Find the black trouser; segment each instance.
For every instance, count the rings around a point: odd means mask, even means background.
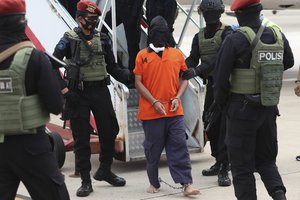
[[[59,0],[60,2],[65,8],[74,19],[76,18],[77,2],[78,4],[79,0],[71,0],[73,1],[67,0]]]
[[[207,132],[207,136],[210,142],[211,154],[214,158],[215,157],[217,162],[220,163],[228,163],[227,151],[225,143],[226,127],[226,119],[225,114],[221,113],[217,119],[211,126],[210,130]],[[210,76],[207,80],[206,91],[203,116],[204,115],[205,115],[209,109],[214,100],[213,97],[213,81],[211,77]],[[204,119],[204,126],[206,129],[207,123]]]
[[[218,150],[217,157],[216,159],[218,163],[229,164],[228,154],[227,149],[227,147],[225,143],[226,131],[226,113],[224,110],[221,114],[220,119],[221,120],[220,125],[219,133],[218,144]]]
[[[25,185],[32,199],[41,200],[70,200],[69,195],[65,184],[63,175],[60,173],[58,165],[52,153],[51,145],[49,140],[49,136],[43,131],[39,131],[39,133],[31,135],[7,136],[5,139],[4,143],[0,143],[0,199],[7,200],[14,200],[21,180],[24,185]]]
[[[226,142],[230,160],[233,179],[233,183],[235,191],[235,195],[238,200],[257,200],[256,191],[255,178],[253,174],[256,170],[260,175],[262,180],[270,196],[275,191],[281,189],[285,191],[285,187],[284,186],[276,165],[276,159],[278,151],[277,140],[277,128],[276,121],[278,110],[276,106],[269,107],[259,106],[255,107],[243,100],[239,100],[231,99],[227,112],[227,133]]]
[[[78,92],[80,101],[80,104],[75,108],[71,109],[71,123],[72,133],[75,141],[74,146],[75,158],[76,162],[76,166],[80,173],[83,181],[90,181],[90,177],[89,173],[91,169],[90,156],[91,158],[90,139],[91,130],[90,127],[90,113],[92,110],[96,124],[98,132],[100,145],[100,155],[99,159],[101,163],[109,166],[112,164],[114,155],[115,155],[114,144],[115,138],[119,131],[119,128],[115,113],[112,105],[111,98],[109,91],[106,85],[102,85],[86,86],[83,91]]]
[[[128,65],[128,69],[132,72],[135,66],[135,62],[136,56],[140,49],[139,46],[141,34],[140,24],[140,20],[142,15],[142,6],[139,13],[132,14],[132,6],[125,3],[121,3],[117,2],[116,13],[116,24],[117,26],[123,23],[127,42],[127,47],[129,58]],[[110,11],[106,14],[105,21],[111,28],[111,11]],[[107,32],[109,31],[104,27],[103,26],[102,32],[108,33]]]

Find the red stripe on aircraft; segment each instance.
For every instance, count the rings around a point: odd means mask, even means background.
[[[25,31],[25,33],[26,35],[35,46],[38,50],[40,50],[44,52],[45,50],[45,49],[42,45],[38,39],[29,27],[27,24]]]

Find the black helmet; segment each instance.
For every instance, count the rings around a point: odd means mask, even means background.
[[[211,11],[220,11],[222,14],[224,11],[224,5],[222,0],[202,0],[200,5],[198,9],[200,9],[198,10],[202,12]]]

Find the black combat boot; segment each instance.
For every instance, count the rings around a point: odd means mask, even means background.
[[[84,197],[89,196],[90,193],[93,192],[93,188],[92,187],[91,182],[84,182],[83,180],[81,187],[77,190],[76,195],[79,197]]]
[[[214,165],[213,165],[208,169],[206,169],[202,170],[202,175],[205,176],[213,176],[218,175],[219,171],[220,164],[216,162]]]
[[[104,165],[101,164],[100,166],[94,175],[94,179],[100,181],[105,181],[114,186],[124,186],[126,183],[125,179],[116,175],[112,172],[111,171],[110,166]]]
[[[218,174],[218,185],[221,186],[230,186],[231,184],[231,180],[228,175],[228,164],[222,163],[221,162]]]
[[[286,195],[285,197],[285,192],[282,190],[278,190],[276,191],[272,194],[272,196],[273,200],[287,200]]]

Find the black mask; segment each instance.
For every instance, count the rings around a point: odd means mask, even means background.
[[[84,29],[92,31],[98,26],[99,22],[100,21],[98,16],[92,16],[88,17],[84,17],[85,23],[86,24],[82,24],[82,26]]]
[[[154,43],[152,44],[156,47],[166,47],[167,45],[167,41],[169,36],[170,38],[169,28],[168,30],[168,25],[164,18],[160,16],[156,16],[158,17],[153,18],[150,24],[149,31],[148,39],[148,43]]]
[[[4,17],[0,20],[2,20],[0,23],[0,35],[7,36],[17,42],[21,41],[24,39],[25,35],[25,29],[27,25],[27,21],[24,17],[23,15],[19,15],[14,16],[7,16],[7,18]]]
[[[206,24],[219,24],[220,22],[221,15],[221,11],[217,11],[215,10],[213,11],[207,11],[203,12],[203,16],[205,20]]]
[[[237,20],[240,26],[246,26],[255,27],[259,27],[261,23],[260,17],[260,13],[235,13],[237,18]]]

